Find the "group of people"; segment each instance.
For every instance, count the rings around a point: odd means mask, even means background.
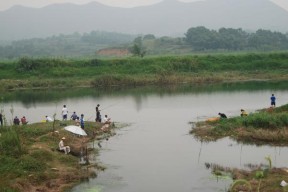
[[[271,103],[270,108],[275,108],[276,106],[276,98],[274,94],[272,94],[270,98],[270,105]],[[248,113],[243,109],[239,110],[241,111],[240,115],[241,117],[248,116]],[[228,117],[223,113],[220,113],[219,111],[218,115],[221,116],[219,117],[223,119],[224,117],[224,119]]]
[[[103,119],[103,122],[102,120],[99,107],[101,106],[98,104],[97,103],[96,110],[96,117],[95,121],[103,124],[101,128],[100,129],[105,132],[109,130],[109,127],[112,122],[111,123],[111,118],[108,117],[108,115],[105,115]],[[77,115],[76,111],[74,111],[71,116],[70,119],[74,121],[75,121],[76,126],[80,126],[83,130],[84,128],[84,114],[81,114],[80,117]],[[64,142],[66,138],[64,137],[62,137],[59,143],[59,150],[64,152],[66,154],[70,153],[71,149],[70,150],[70,146],[64,144]],[[66,105],[63,105],[62,112],[62,118],[63,120],[67,120],[68,114],[68,110]],[[46,116],[46,121],[49,122],[54,120],[48,116]]]
[[[25,125],[29,122],[25,119],[27,118],[24,116],[19,120],[19,119],[16,115],[13,121],[13,124],[16,125],[20,125],[20,121],[22,125]]]
[[[26,119],[26,118],[24,115],[20,120],[16,115],[13,120],[13,124],[16,125],[20,125],[21,122],[22,125],[26,125],[28,122]],[[0,126],[1,126],[5,125],[3,123],[3,116],[1,112],[0,115]]]

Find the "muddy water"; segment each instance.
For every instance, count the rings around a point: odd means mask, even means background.
[[[48,93],[40,95],[48,95],[49,98],[39,100],[39,96],[32,96],[28,94],[28,98],[35,97],[35,101],[28,99],[24,101],[17,97],[1,104],[8,119],[11,119],[11,108],[13,108],[13,115],[21,116],[25,114],[30,122],[37,122],[42,120],[46,114],[51,116],[55,113],[57,118],[60,118],[60,112],[63,104],[67,104],[69,112],[75,111],[79,114],[84,112],[86,120],[93,120],[95,116],[95,105],[100,102],[102,115],[107,114],[111,117],[113,121],[130,123],[131,125],[117,131],[117,135],[102,143],[99,156],[94,156],[95,160],[104,164],[107,168],[104,172],[100,172],[97,177],[74,188],[71,192],[138,192],[155,191],[159,192],[176,191],[186,192],[197,191],[226,191],[231,183],[229,179],[217,178],[210,174],[211,170],[205,168],[205,163],[214,163],[223,166],[246,168],[246,164],[253,164],[266,163],[265,156],[271,156],[273,166],[287,166],[288,153],[286,147],[255,146],[239,144],[227,138],[211,143],[201,143],[188,134],[192,126],[187,122],[204,120],[209,117],[217,116],[218,112],[224,112],[228,117],[239,115],[242,107],[250,114],[257,109],[269,107],[270,103],[269,98],[273,92],[277,98],[277,105],[287,104],[288,98],[288,89],[282,84],[258,84],[252,88],[250,84],[232,86],[217,88],[213,86],[201,88],[190,87],[183,90],[168,89],[139,91],[126,91],[118,90],[99,94],[98,90],[77,95],[61,93],[63,97],[59,97]]]
[[[191,127],[187,122],[200,120],[210,117],[216,116],[219,111],[226,113],[229,116],[239,115],[239,109],[244,108],[249,112],[253,112],[257,109],[269,106],[269,97],[271,94],[271,90],[251,91],[206,93],[200,94],[159,95],[153,95],[142,98],[140,103],[135,102],[133,99],[128,97],[120,99],[121,103],[107,111],[115,120],[119,121],[132,122],[131,126],[118,131],[116,136],[107,141],[103,141],[100,151],[100,156],[96,159],[107,166],[107,170],[99,174],[97,178],[93,179],[74,188],[73,192],[87,191],[120,192],[138,192],[155,191],[159,192],[176,191],[186,192],[197,191],[226,191],[232,180],[213,177],[205,167],[205,163],[215,163],[224,166],[246,168],[246,164],[253,163],[251,164],[267,163],[264,158],[270,155],[274,166],[286,166],[288,154],[286,146],[282,148],[265,146],[261,147],[238,144],[226,138],[212,143],[202,143],[195,140],[192,136],[187,134]],[[286,103],[288,96],[288,91],[272,91],[279,97],[278,102],[279,105]],[[108,99],[103,101],[103,103],[109,103]]]

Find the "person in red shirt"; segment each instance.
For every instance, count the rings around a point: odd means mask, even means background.
[[[28,123],[25,116],[24,115],[21,119],[21,121],[22,125],[26,125]]]

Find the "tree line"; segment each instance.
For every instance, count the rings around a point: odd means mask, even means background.
[[[128,48],[133,55],[143,57],[144,55],[171,54],[186,53],[204,51],[210,50],[215,51],[221,50],[228,51],[240,51],[244,50],[253,51],[265,51],[288,50],[288,33],[284,34],[279,32],[274,32],[270,30],[259,29],[255,32],[247,32],[241,29],[225,28],[221,28],[218,30],[210,30],[203,26],[189,28],[183,37],[169,37],[165,36],[161,37],[156,37],[152,34],[140,35],[132,35],[113,32],[108,32],[94,31],[82,34],[76,33],[68,35],[61,35],[44,38],[37,38],[14,41],[8,45],[6,44],[0,45],[0,59],[8,59],[19,58],[24,56],[33,57],[52,57],[59,56],[70,57],[91,56],[95,56],[97,50],[105,48]]]
[[[113,32],[92,31],[89,33],[83,33],[85,34],[75,33],[66,35],[62,34],[49,37],[45,38],[36,38],[14,41],[9,44],[5,43],[5,45],[0,45],[0,58],[4,58],[9,59],[17,58],[25,56],[34,57],[49,57],[58,56],[77,57],[81,56],[94,55],[97,50],[117,45],[129,44],[137,35],[132,35]]]
[[[217,50],[221,49],[238,51],[236,50],[257,50],[261,51],[280,50],[284,50],[288,49],[288,33],[284,34],[279,32],[275,32],[268,30],[260,29],[253,33],[246,32],[240,28],[239,29],[227,28],[221,28],[217,31],[208,29],[203,26],[193,27],[189,29],[185,35],[185,40],[193,49],[198,51],[205,50]]]

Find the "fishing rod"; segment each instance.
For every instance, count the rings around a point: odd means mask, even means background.
[[[100,110],[101,111],[105,110],[113,106],[120,104],[120,102],[119,102],[112,104]]]

